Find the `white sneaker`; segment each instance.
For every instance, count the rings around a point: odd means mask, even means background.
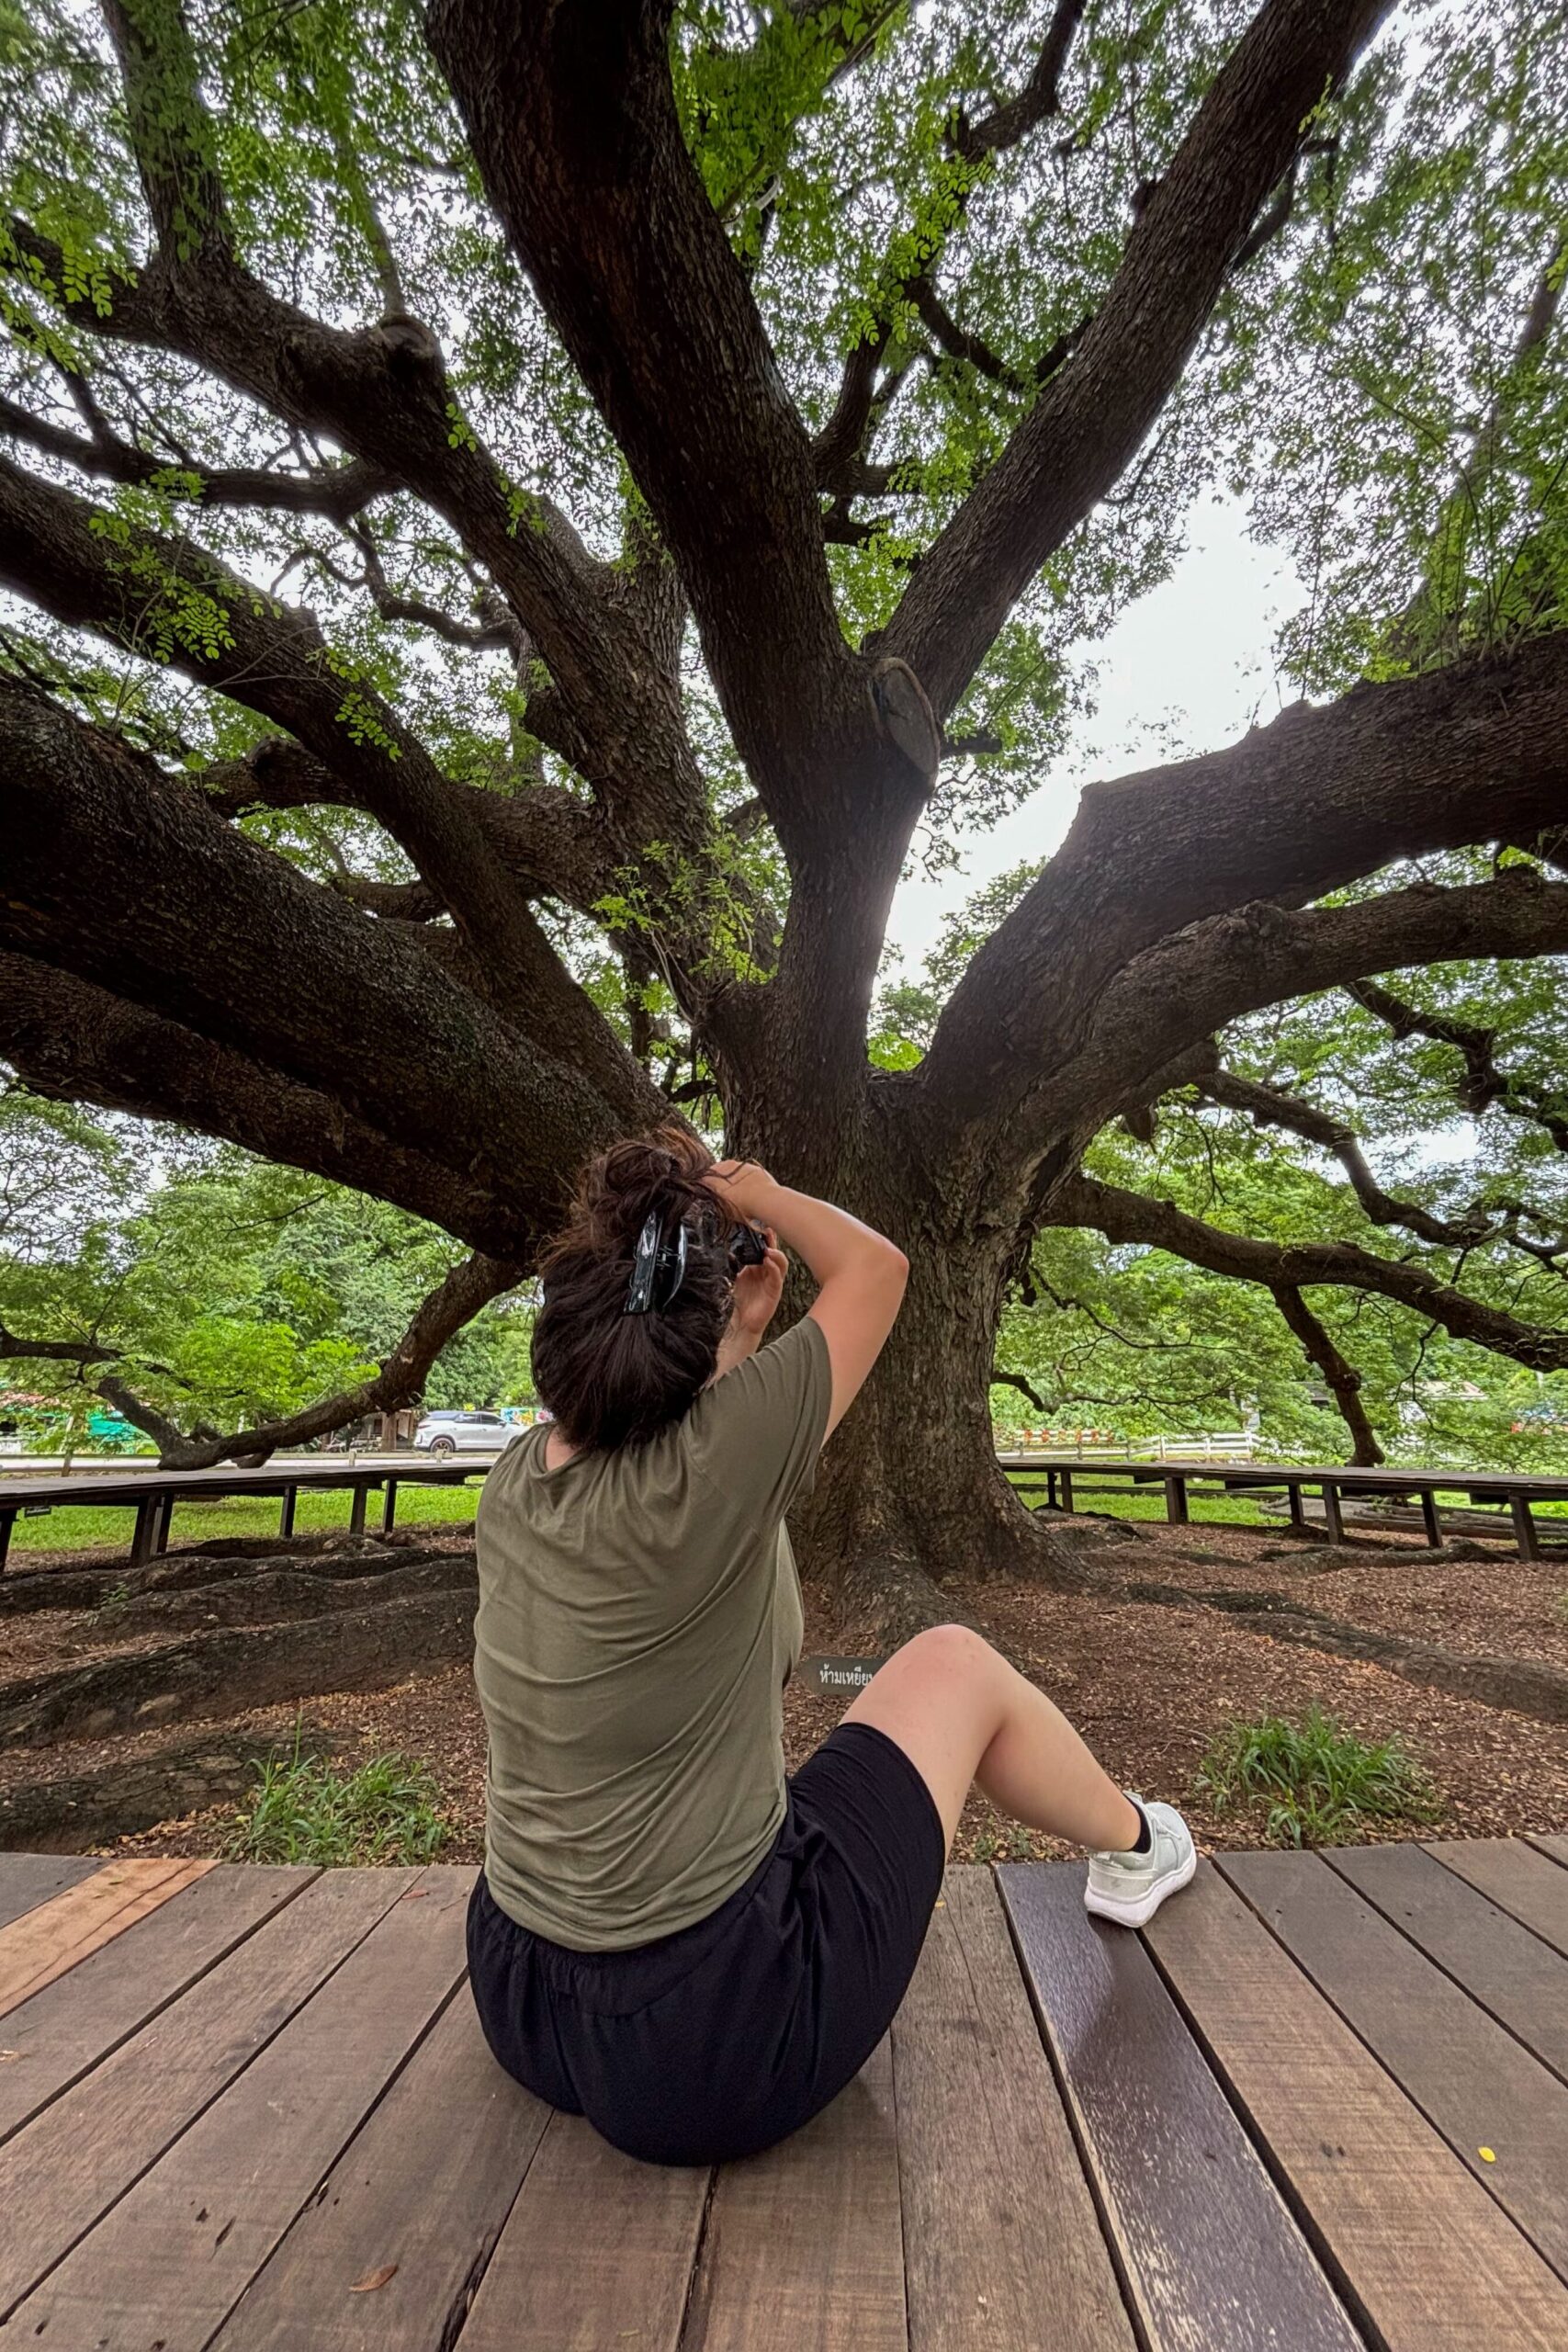
[[[1142,1927],[1152,1917],[1167,1896],[1187,1885],[1193,1876],[1197,1859],[1192,1836],[1180,1814],[1166,1803],[1148,1802],[1128,1792],[1148,1821],[1152,1838],[1148,1852],[1091,1851],[1085,1894],[1086,1907],[1090,1913],[1133,1928]]]

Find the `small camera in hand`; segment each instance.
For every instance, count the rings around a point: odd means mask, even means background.
[[[728,1241],[728,1261],[732,1275],[747,1266],[760,1264],[764,1261],[768,1246],[764,1233],[757,1227],[743,1223],[733,1229]]]

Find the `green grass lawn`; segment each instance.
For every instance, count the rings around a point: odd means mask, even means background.
[[[1074,1476],[1074,1509],[1131,1521],[1165,1522],[1168,1514],[1164,1487],[1132,1488],[1122,1487],[1100,1493],[1093,1492],[1094,1480]],[[1255,1498],[1247,1495],[1195,1494],[1189,1488],[1189,1509],[1194,1525],[1204,1521],[1265,1527],[1282,1523],[1260,1510]],[[1037,1508],[1045,1498],[1043,1494],[1025,1496],[1024,1499]]]
[[[7,1566],[14,1568],[45,1564],[50,1555],[64,1551],[113,1546],[129,1553],[135,1515],[131,1508],[59,1506],[46,1517],[17,1519]],[[276,1534],[281,1505],[278,1498],[236,1497],[176,1506],[170,1540],[175,1546],[221,1538]],[[480,1487],[477,1482],[464,1487],[425,1487],[400,1482],[397,1502],[397,1527],[446,1523],[472,1523]],[[353,1497],[349,1490],[321,1492],[303,1489],[299,1493],[295,1523],[297,1532],[348,1527]],[[367,1502],[367,1530],[378,1531],[382,1498],[373,1489]]]

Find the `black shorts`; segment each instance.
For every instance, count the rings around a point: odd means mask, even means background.
[[[706,2165],[761,2150],[807,2122],[854,2076],[886,2031],[912,1975],[942,1883],[946,1845],[937,1808],[917,1768],[885,1733],[859,1723],[839,1725],[788,1784],[785,1817],[773,1847],[747,1882],[703,1922],[641,1947],[595,1955],[570,1951],[527,1931],[498,1908],[481,1872],[468,1907],[468,1941],[472,1992],[490,2048],[507,2073],[558,2110],[584,2114],[604,2138],[631,2155],[660,2164]]]

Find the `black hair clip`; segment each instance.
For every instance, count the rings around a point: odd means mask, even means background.
[[[672,1276],[658,1303],[660,1309],[668,1308],[681,1287],[686,1266],[688,1232],[683,1218],[678,1225],[673,1241],[660,1246],[660,1220],[657,1211],[650,1212],[639,1235],[624,1313],[645,1314],[653,1307],[655,1283],[660,1276]]]

